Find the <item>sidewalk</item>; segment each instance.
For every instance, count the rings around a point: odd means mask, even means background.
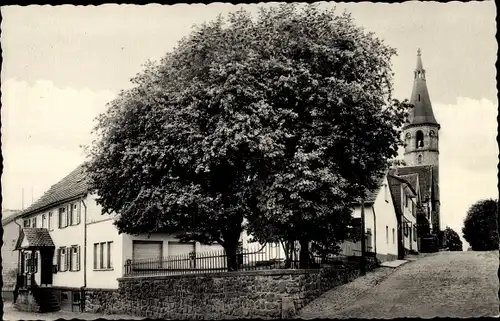
[[[88,313],[65,311],[61,311],[49,313],[38,313],[26,312],[18,311],[14,306],[12,302],[4,302],[4,311],[3,320],[53,320],[64,319],[68,320],[72,319],[91,320],[99,319],[110,320],[128,319],[131,320],[141,320],[146,319],[141,317],[122,315],[108,315],[102,314]]]

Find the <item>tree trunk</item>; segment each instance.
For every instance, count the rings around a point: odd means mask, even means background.
[[[226,252],[227,266],[228,271],[237,271],[238,269],[237,249],[237,247],[233,247],[235,248],[229,248],[231,249],[226,248]]]
[[[285,253],[285,268],[289,269],[291,266],[291,259],[292,255],[290,243],[286,240],[280,239],[280,241]]]
[[[299,264],[299,268],[302,269],[307,269],[309,266],[309,243],[307,238],[303,237],[300,240],[300,245]]]
[[[224,239],[223,242],[219,242],[224,248],[226,255],[226,259],[227,267],[228,271],[237,271],[239,267],[238,257],[239,237],[240,239],[241,230],[235,229],[231,233],[226,233],[223,235]],[[238,231],[240,232],[233,232]]]

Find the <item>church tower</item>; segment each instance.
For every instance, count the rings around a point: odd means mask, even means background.
[[[418,48],[416,67],[414,71],[414,80],[410,103],[414,106],[409,112],[407,123],[403,126],[404,148],[404,160],[407,166],[406,171],[410,172],[421,173],[425,168],[428,169],[430,176],[424,175],[420,176],[421,183],[431,187],[432,201],[431,209],[429,209],[432,227],[432,233],[437,234],[440,230],[440,206],[439,183],[439,135],[440,125],[437,121],[434,115],[431,102],[426,83],[426,73],[422,63],[421,51]]]
[[[430,165],[439,166],[439,137],[438,133],[440,126],[434,116],[432,107],[426,83],[426,77],[422,62],[420,48],[417,52],[417,61],[416,68],[414,72],[414,82],[410,102],[414,106],[409,113],[408,121],[403,128],[404,141],[405,145],[404,158],[405,162],[408,166],[425,165]]]

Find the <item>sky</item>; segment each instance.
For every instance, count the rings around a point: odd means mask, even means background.
[[[3,208],[20,208],[28,206],[85,159],[81,146],[92,142],[91,132],[95,118],[122,89],[131,88],[130,79],[142,70],[142,66],[148,59],[157,60],[173,49],[179,40],[190,33],[192,26],[242,8],[255,13],[259,5],[238,5],[216,3],[208,5],[118,5],[110,4],[98,6],[2,6],[1,41],[3,52],[1,79],[2,152],[4,159],[4,171],[2,177]],[[482,198],[497,198],[497,176],[498,150],[496,140],[497,129],[496,58],[497,47],[494,2],[455,2],[447,3],[411,1],[399,4],[369,3],[319,3],[323,7],[337,7],[338,14],[344,10],[351,12],[356,24],[370,31],[399,52],[392,60],[394,76],[394,97],[400,99],[410,98],[417,49],[421,48],[427,83],[436,118],[441,125],[440,142],[441,225],[451,227],[461,234],[463,220],[470,205]],[[268,2],[264,6],[276,5]]]

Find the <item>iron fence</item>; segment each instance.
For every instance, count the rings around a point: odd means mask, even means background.
[[[124,276],[145,276],[168,275],[227,272],[227,256],[224,250],[217,251],[193,252],[186,254],[180,255],[137,260],[130,259],[126,261],[124,268]],[[291,257],[287,261],[284,249],[279,244],[267,244],[266,246],[249,249],[240,249],[236,255],[237,271],[263,270],[288,268],[295,269],[299,268],[298,251],[291,253]],[[318,267],[324,264],[335,264],[340,263],[345,264],[348,260],[348,256],[353,254],[342,254],[336,255],[330,255],[327,257],[322,257],[311,255],[309,263],[311,267]]]

